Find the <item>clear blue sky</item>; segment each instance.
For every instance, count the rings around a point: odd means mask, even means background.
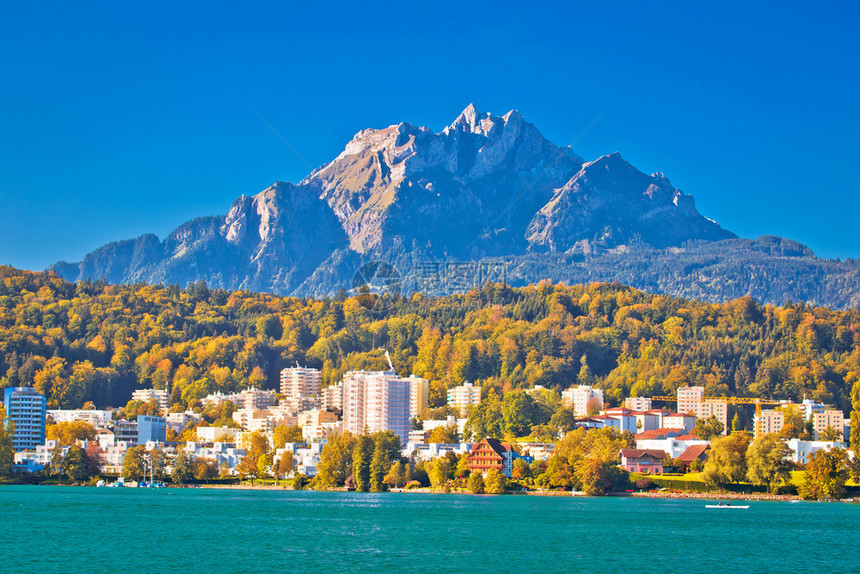
[[[781,235],[803,241],[824,257],[860,257],[856,218],[860,210],[860,111],[860,10],[852,3],[693,3],[559,3],[524,9],[521,2],[397,2],[384,9],[369,3],[79,3],[5,2],[0,10],[0,263],[39,270],[59,259],[72,261],[106,242],[152,232],[162,237],[186,219],[226,212],[236,196],[258,192],[276,180],[297,181],[313,168],[334,158],[357,130],[405,121],[441,130],[471,101],[482,111],[503,113],[514,107],[559,145],[570,144],[588,160],[617,150],[643,172],[663,171],[675,185],[696,197],[699,210],[741,236]],[[260,116],[296,150],[296,155],[260,120]]]

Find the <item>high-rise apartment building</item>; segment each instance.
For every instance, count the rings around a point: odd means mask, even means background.
[[[12,421],[15,426],[12,441],[12,446],[14,451],[34,450],[45,443],[46,406],[46,398],[31,387],[12,387],[4,390],[4,405],[8,419]]]
[[[280,392],[288,399],[297,399],[307,397],[316,397],[320,394],[321,380],[321,372],[316,368],[298,367],[287,368],[282,370],[280,376]]]
[[[409,380],[400,378],[392,371],[352,371],[345,374],[343,380],[343,430],[359,435],[366,430],[370,432],[390,430],[399,436],[402,442],[406,441],[411,430],[410,407],[411,384]]]

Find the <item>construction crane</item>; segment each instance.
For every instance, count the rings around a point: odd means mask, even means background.
[[[731,404],[754,404],[756,407],[756,417],[761,418],[761,405],[780,405],[787,404],[787,401],[780,401],[754,397],[707,397],[702,397],[703,402],[708,400],[721,401]],[[664,396],[655,396],[650,398],[653,401],[663,401],[676,402],[678,397]]]

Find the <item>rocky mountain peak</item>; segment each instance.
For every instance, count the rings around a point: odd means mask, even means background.
[[[645,175],[615,152],[586,163],[570,147],[560,148],[546,138],[515,109],[500,116],[481,112],[471,103],[441,133],[405,122],[357,132],[338,156],[296,184],[279,182],[254,195],[240,195],[225,215],[196,219],[180,226],[161,243],[153,235],[92,253],[78,264],[57,264],[67,278],[108,276],[113,280],[146,280],[183,283],[203,279],[217,286],[295,293],[320,293],[321,286],[348,281],[362,257],[404,262],[418,259],[478,259],[486,257],[524,257],[543,252],[582,253],[619,249],[632,244],[655,247],[678,246],[689,240],[718,240],[734,236],[698,213],[692,197],[673,187],[664,174]]]

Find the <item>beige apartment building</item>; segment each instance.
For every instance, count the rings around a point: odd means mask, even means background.
[[[425,379],[411,374],[408,379],[410,383],[410,417],[415,418],[419,416],[428,407],[429,401],[429,382]]]
[[[843,412],[835,409],[829,409],[827,410],[813,412],[811,418],[813,426],[813,434],[816,441],[822,440],[820,437],[824,430],[830,427],[835,429],[842,433],[844,432],[844,426],[845,422]]]
[[[709,399],[705,399],[704,387],[699,386],[687,387],[679,387],[677,391],[677,412],[684,414],[691,413],[698,418],[708,418],[713,415],[723,424],[724,430],[725,435],[729,429],[728,420],[728,400],[715,398]]]
[[[475,386],[471,383],[465,383],[459,386],[448,389],[447,394],[447,406],[454,407],[460,409],[466,409],[471,406],[480,404],[481,398],[481,386]]]
[[[322,409],[331,411],[338,410],[342,410],[343,406],[343,382],[339,382],[335,385],[331,385],[322,389],[320,393],[322,405]]]
[[[777,410],[768,410],[761,412],[760,416],[757,417],[755,423],[755,438],[771,433],[779,433],[783,428],[785,421],[784,412]]]
[[[624,402],[624,408],[626,408],[635,411],[647,411],[652,409],[652,399],[645,397],[627,397]]]

